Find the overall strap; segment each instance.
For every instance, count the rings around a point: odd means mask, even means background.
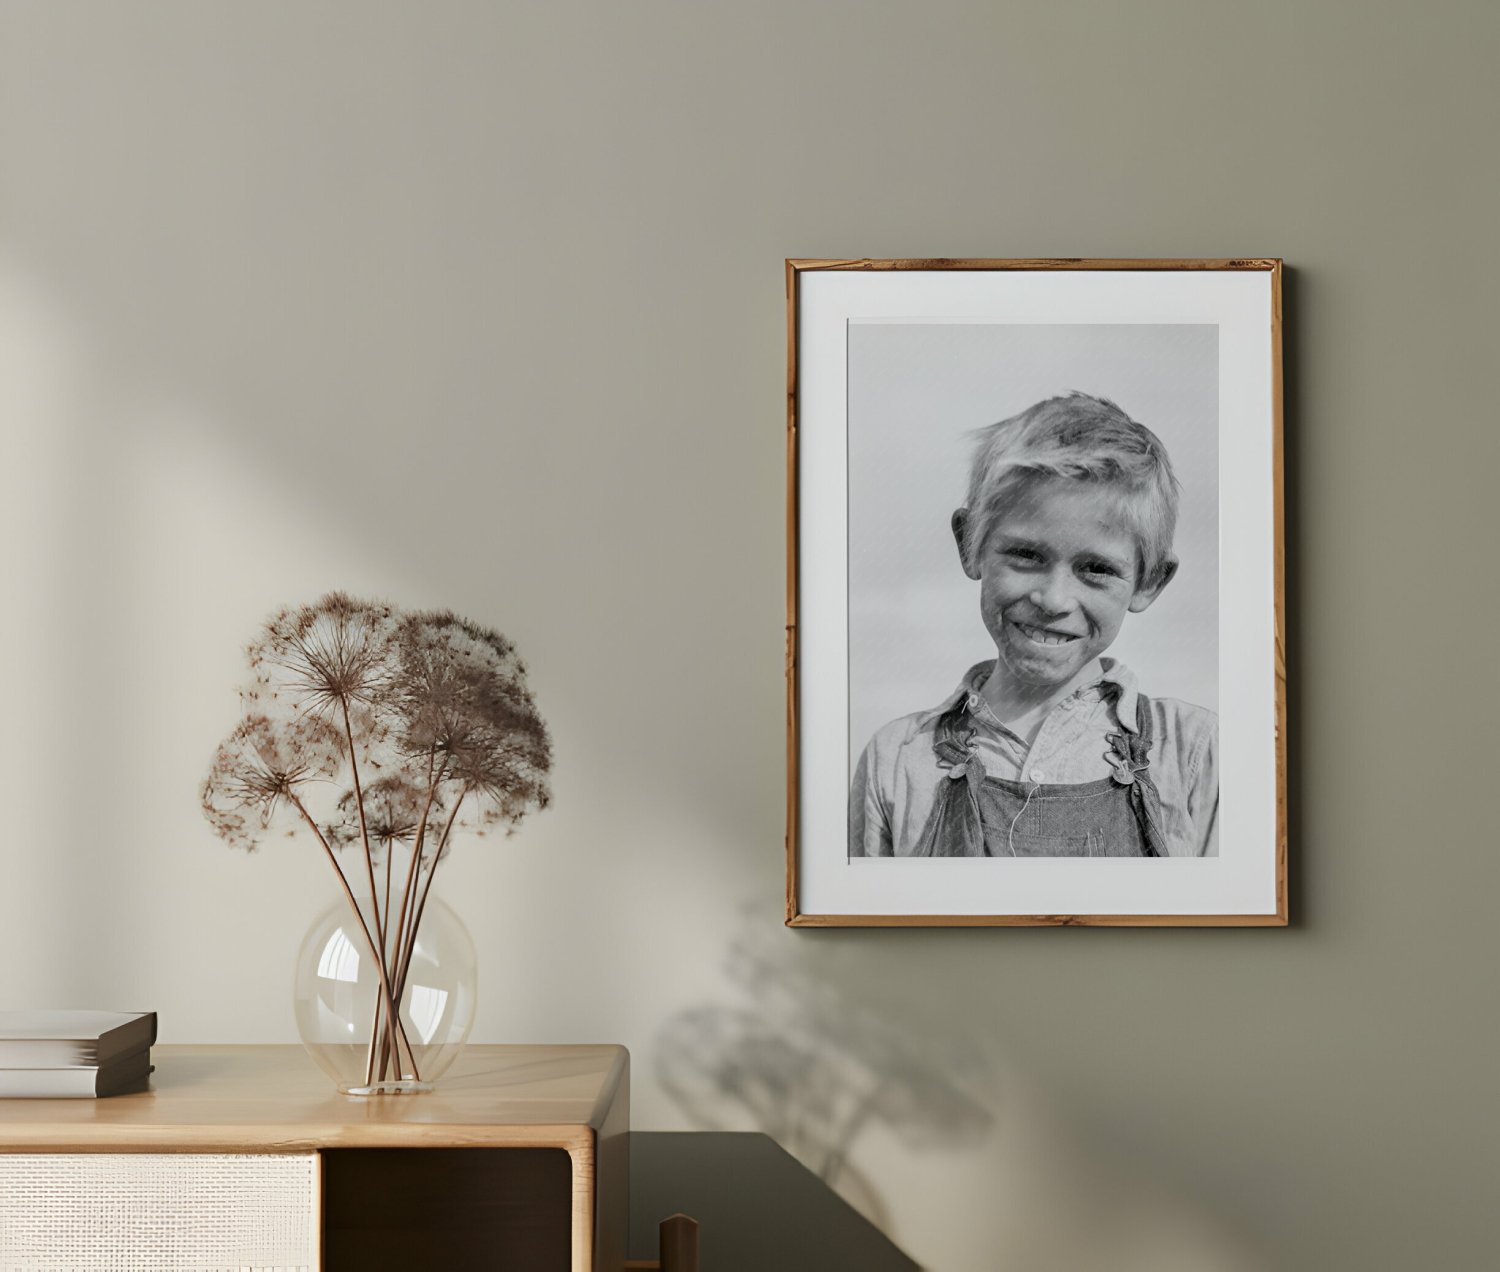
[[[1112,768],[1112,780],[1130,790],[1129,798],[1141,832],[1144,856],[1167,857],[1167,840],[1164,832],[1160,795],[1150,772],[1150,753],[1153,741],[1149,699],[1145,694],[1137,693],[1137,730],[1133,734],[1124,729],[1108,736],[1114,750],[1106,756]]]
[[[939,768],[945,775],[940,779],[935,804],[912,855],[926,857],[981,857],[986,855],[978,793],[985,776],[981,760],[972,750],[973,728],[965,726],[965,706],[961,703],[943,714],[936,724],[933,745]]]

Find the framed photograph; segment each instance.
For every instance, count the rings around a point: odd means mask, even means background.
[[[1284,925],[1287,919],[1280,260],[1091,260],[788,260],[788,725],[787,922],[793,926]]]

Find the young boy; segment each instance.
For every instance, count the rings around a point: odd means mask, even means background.
[[[1177,484],[1162,442],[1108,400],[1075,393],[1047,400],[979,432],[966,502],[951,518],[964,573],[980,584],[980,612],[998,657],[972,667],[954,693],[932,709],[897,719],[876,732],[859,761],[850,794],[850,856],[1212,856],[1217,854],[1217,717],[1205,708],[1141,693],[1129,668],[1105,655],[1127,615],[1148,609],[1177,572],[1172,546],[1177,510]]]

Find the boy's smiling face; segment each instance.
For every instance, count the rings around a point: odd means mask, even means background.
[[[1155,600],[1175,571],[1176,561],[1166,562],[1152,581],[1139,578],[1137,537],[1123,509],[1121,496],[1098,484],[1064,478],[1036,477],[1020,482],[996,514],[967,574],[981,583],[981,613],[1005,673],[1015,681],[1040,689],[1064,686],[1114,642],[1127,612],[1142,612]],[[962,556],[962,533],[969,511],[961,508],[953,518]]]

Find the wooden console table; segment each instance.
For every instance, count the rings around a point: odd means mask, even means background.
[[[161,1046],[153,1049],[154,1072],[149,1092],[95,1100],[0,1100],[0,1169],[96,1164],[70,1155],[181,1155],[213,1155],[232,1186],[183,1197],[180,1183],[169,1192],[187,1225],[220,1195],[253,1206],[232,1187],[236,1163],[302,1158],[303,1177],[311,1180],[312,1261],[304,1266],[326,1272],[455,1268],[522,1268],[539,1272],[616,1272],[624,1266],[628,1228],[628,1054],[619,1046],[469,1046],[432,1094],[364,1098],[340,1096],[300,1046]],[[84,1194],[67,1201],[75,1215],[87,1211],[91,1198]],[[6,1258],[5,1210],[0,1207],[0,1265]],[[255,1256],[238,1253],[233,1268],[252,1267]],[[50,1198],[59,1191],[53,1183],[36,1195]],[[59,1180],[88,1178],[64,1171]],[[215,1266],[201,1256],[192,1266]]]

